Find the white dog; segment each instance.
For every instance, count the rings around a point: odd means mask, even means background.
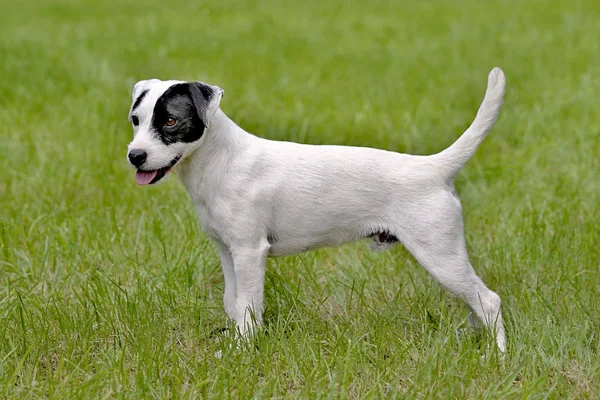
[[[261,323],[266,262],[267,257],[288,255],[326,246],[332,246],[371,237],[373,250],[384,250],[400,241],[428,271],[449,291],[462,299],[485,326],[493,327],[499,349],[505,352],[506,344],[499,296],[488,288],[476,274],[469,261],[464,237],[461,205],[453,185],[453,179],[472,156],[496,120],[503,100],[505,80],[502,70],[496,67],[489,74],[486,94],[473,123],[455,143],[440,153],[429,156],[416,156],[369,148],[307,145],[262,139],[246,132],[227,117],[219,107],[223,89],[198,82],[143,80],[135,85],[129,119],[133,123],[134,137],[128,148],[128,160],[137,169],[136,182],[141,185],[158,183],[173,167],[180,177],[197,209],[202,228],[214,242],[219,253],[225,279],[224,308],[242,334]],[[470,323],[480,326],[479,321],[469,318]]]

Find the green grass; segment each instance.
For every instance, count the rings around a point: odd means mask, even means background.
[[[598,106],[600,55],[600,8],[595,1],[462,1],[390,2],[383,1],[205,2],[28,0],[1,3],[0,25],[0,398],[247,398],[292,397],[315,398],[599,398],[600,373],[600,122]],[[194,208],[176,178],[154,188],[138,188],[124,158],[132,130],[126,119],[133,83],[149,77],[203,80],[224,87],[223,111],[244,128],[264,137],[302,142],[359,145],[420,154],[435,153],[453,142],[471,121],[484,93],[487,73],[494,65],[503,67],[509,84],[499,123],[456,181],[463,202],[468,246],[477,272],[503,299],[509,346],[505,361],[483,356],[491,338],[456,337],[455,331],[467,323],[463,303],[448,296],[400,246],[384,254],[371,253],[363,243],[268,261],[265,331],[244,351],[229,350],[227,337],[215,332],[226,325],[221,303],[223,282],[215,249],[200,230]]]

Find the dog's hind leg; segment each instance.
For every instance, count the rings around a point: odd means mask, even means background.
[[[410,216],[410,221],[403,221],[399,228],[398,236],[400,240],[426,270],[430,272],[437,281],[454,295],[464,300],[470,308],[486,327],[493,329],[499,349],[503,352],[506,350],[506,341],[501,310],[501,299],[496,293],[489,289],[477,275],[469,261],[464,238],[462,210],[459,200],[452,191],[444,190],[433,195],[420,204],[414,206],[410,213],[403,213],[404,216]]]

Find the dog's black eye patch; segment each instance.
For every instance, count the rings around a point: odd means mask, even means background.
[[[152,120],[152,126],[161,141],[167,145],[180,142],[189,143],[196,141],[203,135],[205,128],[204,124],[199,117],[192,99],[190,90],[189,83],[180,83],[172,86],[168,89],[160,96],[155,105]],[[169,120],[176,120],[176,124],[169,126]]]

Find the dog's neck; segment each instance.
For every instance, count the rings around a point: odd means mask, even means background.
[[[246,149],[249,141],[253,136],[246,132],[232,121],[221,109],[217,109],[210,121],[210,126],[206,129],[203,139],[198,147],[178,165],[177,173],[186,187],[191,196],[193,197],[200,192],[200,188],[204,186],[205,176],[210,175],[225,169],[227,164],[231,162],[235,157]]]

